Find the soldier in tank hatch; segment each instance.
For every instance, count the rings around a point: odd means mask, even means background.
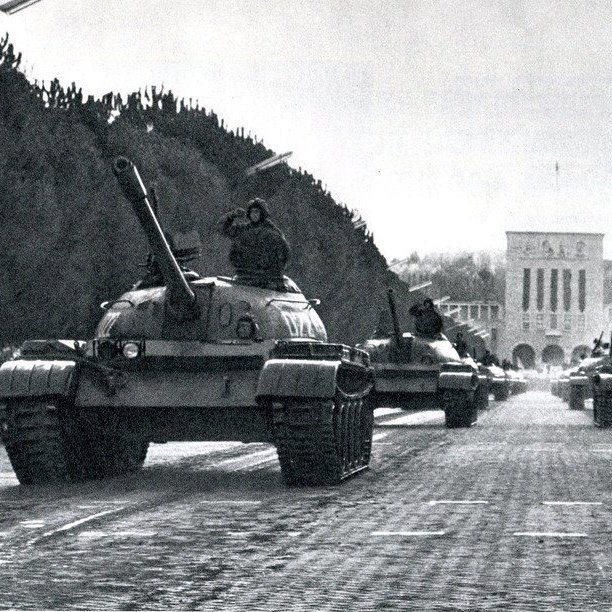
[[[443,320],[438,310],[431,299],[428,298],[424,300],[422,305],[416,304],[411,307],[409,311],[411,315],[415,318],[415,329],[417,333],[430,336],[441,333],[443,329]]]
[[[265,201],[256,197],[249,202],[247,209],[238,208],[228,214],[221,220],[219,229],[223,235],[232,239],[232,244],[229,255],[230,261],[235,269],[237,278],[243,282],[265,288],[273,288],[284,283],[284,272],[289,256],[289,246],[282,232],[269,218],[269,212]]]

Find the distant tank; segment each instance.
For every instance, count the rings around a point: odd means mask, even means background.
[[[507,400],[511,392],[511,382],[507,372],[497,365],[491,365],[485,366],[489,377],[489,386],[495,400],[498,401],[503,401]]]
[[[484,393],[488,394],[487,386],[480,382],[487,376],[479,376],[477,365],[462,360],[449,340],[441,333],[431,336],[401,332],[393,289],[388,289],[389,311],[393,330],[382,331],[358,346],[369,353],[374,370],[376,406],[395,405],[405,408],[444,408],[446,427],[468,427],[477,421],[478,407],[484,407]]]
[[[114,160],[115,174],[146,235],[161,281],[156,287],[141,283],[107,305],[94,339],[87,342],[46,340],[28,341],[21,348],[20,357],[0,366],[0,419],[2,439],[19,481],[24,484],[93,479],[136,471],[143,465],[150,442],[232,440],[246,442],[267,442],[276,445],[283,478],[289,484],[334,485],[369,466],[374,412],[369,395],[374,382],[367,352],[352,347],[328,343],[325,327],[313,307],[289,278],[273,290],[248,285],[228,277],[195,278],[181,270],[156,217],[136,168],[126,157]]]

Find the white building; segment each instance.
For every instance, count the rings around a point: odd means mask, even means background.
[[[499,348],[500,355],[509,356],[526,367],[544,363],[558,365],[590,351],[593,338],[603,330],[607,335],[608,324],[603,301],[604,266],[603,261],[603,234],[595,233],[523,232],[507,232],[507,255],[505,313]]]

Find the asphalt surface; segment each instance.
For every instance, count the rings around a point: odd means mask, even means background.
[[[19,486],[0,446],[0,608],[65,609],[348,610],[500,610],[611,610],[612,604],[612,431],[594,428],[591,411],[575,412],[547,392],[529,392],[481,412],[477,426],[466,430],[445,430],[442,411],[419,412],[377,411],[372,469],[336,488],[286,488],[282,483],[274,449],[264,445],[182,443],[152,446],[144,470],[137,476],[50,488]]]

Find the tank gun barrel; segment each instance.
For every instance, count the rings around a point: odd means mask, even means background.
[[[401,330],[398,317],[394,290],[391,288],[389,288],[387,294],[389,306],[393,327],[394,332],[394,336],[398,345],[402,344],[403,340],[403,336]]]
[[[186,280],[174,256],[157,218],[148,196],[147,191],[136,167],[128,158],[121,156],[116,158],[113,163],[113,171],[125,196],[131,205],[147,238],[151,250],[165,281],[168,290],[169,304],[178,318],[195,318],[197,310],[195,294]]]

